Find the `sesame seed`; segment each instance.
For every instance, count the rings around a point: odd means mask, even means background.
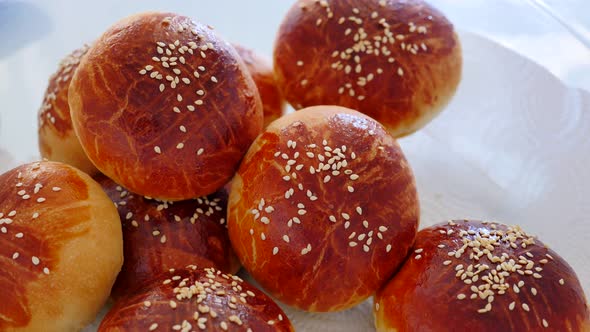
[[[530,309],[528,305],[529,304],[523,303],[522,306],[523,309],[528,312],[530,311]]]
[[[39,197],[36,201],[39,203],[45,202],[47,200],[45,198],[41,197]]]
[[[274,247],[273,250],[273,255],[275,255],[279,252],[279,248],[278,247]]]
[[[204,151],[204,148],[200,148],[197,152],[197,155],[202,155]]]
[[[457,297],[457,299],[462,300],[466,298],[466,295],[464,294],[458,294]]]
[[[564,279],[563,278],[559,280],[559,284],[561,285],[564,285]]]
[[[420,255],[416,255],[415,258],[417,260],[421,259],[423,257]]]
[[[178,143],[176,147],[178,149],[183,149],[184,147],[184,143],[180,142],[182,143]]]
[[[350,174],[350,179],[353,180],[353,181],[358,179],[360,177],[356,174],[352,174],[351,176]]]
[[[542,319],[542,323],[545,328],[547,328],[549,325],[547,321],[545,320],[547,319]]]
[[[24,236],[25,235],[21,232],[14,235],[16,236],[14,237],[19,238],[23,238]]]
[[[158,324],[156,323],[154,323],[150,325],[149,330],[149,331],[153,331],[157,329],[158,328]]]
[[[211,76],[211,81],[215,83],[218,83],[218,81],[216,77],[215,76]]]
[[[14,254],[13,252],[12,259],[16,260],[19,256],[20,254],[17,252],[15,252]]]
[[[161,154],[161,150],[159,146],[155,146],[154,149],[154,150],[157,154]]]
[[[32,262],[34,265],[38,265],[40,262],[39,258],[35,256],[32,257]]]
[[[509,309],[510,311],[514,310],[516,304],[514,301],[509,304]]]
[[[347,188],[350,193],[354,192],[354,188],[352,186],[348,186]]]

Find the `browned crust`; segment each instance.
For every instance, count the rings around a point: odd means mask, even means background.
[[[339,105],[358,110],[378,120],[396,137],[407,135],[422,127],[441,111],[454,94],[461,77],[462,60],[460,43],[452,25],[443,14],[422,0],[399,1],[329,0],[325,1],[299,0],[287,14],[279,30],[275,44],[274,61],[277,80],[285,97],[296,109],[316,105]]]
[[[264,111],[264,127],[267,127],[270,123],[283,115],[286,103],[278,87],[271,60],[252,50],[236,44],[233,44],[252,76],[260,94]]]
[[[88,44],[75,50],[63,59],[60,63],[57,71],[50,77],[42,105],[39,110],[38,115],[38,135],[39,149],[42,157],[50,160],[63,162],[78,168],[83,171],[89,174],[95,174],[97,170],[87,157],[81,146],[72,126],[70,110],[68,103],[68,92],[71,79],[78,66],[81,59],[88,51]]]
[[[85,174],[67,165],[53,162],[40,162],[23,165],[0,175],[0,280],[3,286],[0,292],[0,331],[77,331],[93,320],[107,298],[122,263],[122,240],[120,223],[115,208],[96,182]]]
[[[393,279],[377,294],[375,312],[378,331],[571,331],[590,331],[590,316],[585,296],[575,272],[560,256],[537,239],[526,234],[519,228],[488,222],[459,220],[433,226],[419,232],[414,247],[418,252],[414,252]],[[506,288],[504,295],[492,286],[493,293],[484,294],[485,276],[503,262],[494,263],[485,253],[479,260],[469,259],[470,255],[478,246],[471,242],[458,259],[454,254],[464,245],[463,238],[474,239],[476,234],[462,235],[460,231],[491,234],[502,239],[501,244],[493,244],[490,257],[506,255],[505,264],[514,259],[514,272],[506,272],[506,268],[498,267],[497,272],[508,273],[503,280],[498,279],[490,284],[505,284]],[[490,268],[472,275],[468,274],[469,266],[473,265],[473,272],[477,272],[476,263]],[[478,287],[477,299],[471,299],[473,292],[472,287]],[[458,299],[459,294],[465,294],[465,299]],[[514,237],[514,242],[508,239]],[[489,303],[490,296],[494,297]]]
[[[150,331],[151,326],[155,331],[174,330],[177,325],[189,331],[224,331],[224,325],[227,331],[294,331],[285,313],[265,294],[236,276],[227,275],[213,269],[201,269],[194,266],[190,266],[185,269],[167,272],[152,279],[150,285],[144,289],[118,301],[104,319],[99,328],[98,332],[121,332]],[[196,291],[191,293],[190,286]],[[186,294],[191,294],[191,298],[187,298]],[[195,312],[199,313],[195,320]]]
[[[398,145],[377,122],[357,112],[339,107],[326,107],[311,108],[287,115],[272,123],[256,141],[246,155],[234,180],[230,197],[228,217],[230,238],[237,254],[244,266],[263,287],[284,303],[309,311],[334,311],[349,308],[370,296],[393,272],[402,261],[414,240],[418,223],[419,206],[413,174]],[[335,176],[334,170],[310,173],[310,167],[320,168],[318,153],[324,158],[325,165],[340,165],[339,174]],[[330,154],[345,156],[330,164]],[[324,183],[326,174],[332,177]],[[349,246],[352,241],[357,242],[355,247]],[[323,144],[325,139],[331,153]],[[351,223],[347,226],[346,213]],[[334,222],[330,220],[330,215],[335,216]],[[292,195],[285,194],[292,188]],[[349,193],[348,186],[355,189]],[[286,172],[289,162],[291,170]]]
[[[74,127],[87,154],[100,171],[136,193],[165,200],[180,200],[198,197],[212,193],[229,181],[249,145],[262,128],[262,107],[254,82],[234,49],[214,33],[209,27],[193,22],[190,18],[169,13],[153,13],[135,15],[116,23],[98,39],[82,61],[71,83],[69,100]]]
[[[223,189],[209,196],[183,202],[165,202],[148,199],[128,191],[103,175],[99,175],[96,179],[117,207],[122,223],[124,243],[124,264],[111,293],[113,298],[120,298],[140,287],[147,281],[157,275],[172,268],[181,268],[193,263],[206,267],[214,267],[228,273],[235,273],[241,268],[231,246],[225,222],[227,207],[227,191]]]

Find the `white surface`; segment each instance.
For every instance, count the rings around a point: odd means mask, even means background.
[[[464,77],[457,95],[448,109],[427,128],[401,142],[416,173],[422,204],[422,227],[447,219],[467,217],[498,220],[521,224],[529,232],[537,235],[565,258],[577,272],[587,293],[590,289],[590,176],[590,94],[568,87],[538,65],[485,39],[468,34],[462,34],[465,57]],[[40,104],[47,79],[65,53],[92,39],[119,17],[148,8],[174,10],[215,25],[227,37],[270,54],[275,30],[291,1],[226,1],[227,7],[219,1],[174,2],[150,1],[117,2],[111,1],[79,2],[61,1],[23,2],[15,7],[13,1],[0,2],[0,148],[0,172],[19,162],[36,158],[36,112]],[[590,88],[590,51],[566,31],[545,26],[551,20],[534,14],[509,10],[525,5],[511,1],[496,2],[496,11],[488,11],[488,17],[506,15],[502,24],[482,22],[481,1],[436,0],[438,4],[458,26],[480,32],[534,59],[570,84]],[[299,331],[373,331],[369,303],[361,306],[341,313],[314,315],[288,311]],[[2,11],[3,6],[12,3],[12,10]],[[264,4],[266,12],[262,12],[254,4]],[[19,22],[24,16],[33,21]],[[515,30],[520,22],[521,30]]]

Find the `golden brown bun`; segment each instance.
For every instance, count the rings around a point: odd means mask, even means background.
[[[454,94],[460,80],[462,63],[461,47],[453,26],[440,12],[422,0],[321,0],[299,0],[288,13],[281,26],[275,43],[274,62],[279,86],[286,98],[296,109],[316,105],[339,105],[358,110],[374,118],[383,124],[394,137],[401,137],[420,129],[442,110]]]
[[[37,162],[21,166],[0,175],[0,282],[2,286],[0,293],[0,331],[78,331],[93,320],[107,299],[123,260],[123,250],[121,226],[116,209],[97,183],[84,173],[68,165],[55,162]]]
[[[125,187],[139,194],[166,200],[182,200],[211,194],[228,182],[237,168],[240,160],[253,140],[261,130],[263,121],[261,101],[254,82],[234,48],[215,34],[209,27],[193,22],[190,18],[170,13],[152,13],[134,15],[121,21],[110,28],[96,41],[82,61],[71,83],[69,99],[74,127],[87,154],[100,171]]]
[[[172,270],[153,278],[148,287],[116,302],[99,327],[99,332],[181,331],[247,331],[251,332],[294,331],[285,313],[266,295],[251,285],[242,281],[239,277],[226,274],[212,268],[200,268],[188,265],[186,269]]]
[[[369,297],[388,279],[405,257],[414,240],[418,224],[419,210],[417,194],[413,174],[399,146],[380,124],[358,112],[335,106],[322,106],[307,109],[287,115],[273,122],[262,135],[258,137],[246,155],[232,183],[228,213],[230,240],[243,265],[262,286],[284,303],[309,311],[334,311],[349,308]]]
[[[271,61],[262,55],[255,52],[240,45],[234,44],[233,45],[246,65],[256,84],[262,100],[264,117],[264,127],[267,127],[270,123],[283,115],[285,108],[285,102],[277,85]]]
[[[47,89],[45,93],[44,99],[38,115],[38,139],[41,156],[47,159],[67,163],[91,175],[96,173],[97,169],[90,161],[83,150],[77,137],[72,127],[69,104],[68,106],[68,91],[71,79],[81,59],[88,50],[88,46],[84,45],[83,47],[74,51],[62,60],[59,65],[57,72],[50,77]]]
[[[229,273],[236,273],[241,267],[231,247],[225,221],[227,208],[227,192],[223,189],[211,195],[193,200],[178,202],[165,202],[147,199],[142,196],[129,192],[104,175],[99,175],[96,179],[117,207],[122,223],[124,243],[124,263],[111,294],[115,299],[128,294],[156,275],[173,268],[183,267],[194,262],[200,266],[213,267]]]
[[[453,331],[552,331],[569,332],[590,331],[590,318],[587,303],[579,281],[574,271],[562,258],[536,238],[527,234],[517,226],[511,226],[490,222],[460,220],[439,224],[420,231],[416,239],[415,250],[392,280],[376,294],[375,305],[376,326],[378,331]]]

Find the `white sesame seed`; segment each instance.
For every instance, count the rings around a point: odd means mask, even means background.
[[[16,260],[19,256],[20,254],[18,252],[14,252],[12,256],[12,259]]]
[[[354,192],[354,188],[352,186],[348,186],[347,188],[350,193]]]
[[[50,273],[50,272],[49,268],[45,267],[43,269],[43,273],[47,275],[51,274]]]
[[[561,285],[564,285],[564,279],[563,278],[559,280],[559,284]]]
[[[32,262],[34,265],[38,265],[40,262],[39,258],[35,256],[32,257]]]
[[[273,250],[273,255],[275,255],[279,252],[279,248],[278,247],[274,247]]]
[[[202,155],[204,151],[204,148],[200,148],[197,152],[197,155]]]
[[[547,319],[542,319],[542,323],[545,328],[547,328],[549,325],[547,321],[545,320]]]
[[[386,252],[390,253],[388,252],[390,252],[392,247],[391,244],[388,244],[386,247]]]
[[[159,146],[155,146],[154,149],[154,150],[157,154],[161,154],[161,150]]]

